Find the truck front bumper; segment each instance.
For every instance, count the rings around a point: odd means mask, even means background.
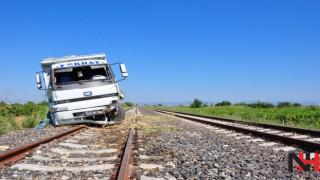
[[[103,106],[91,108],[87,108],[83,109],[66,111],[58,112],[51,114],[51,117],[53,120],[54,125],[59,126],[59,125],[72,124],[82,124],[86,123],[102,125],[111,124],[113,124],[113,122],[109,122],[106,113],[115,109],[117,103],[116,103],[109,106]]]

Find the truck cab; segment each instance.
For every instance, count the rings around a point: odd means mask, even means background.
[[[46,58],[41,61],[42,71],[36,74],[37,88],[46,91],[46,95],[49,103],[49,110],[48,117],[53,125],[74,124],[90,123],[103,125],[121,123],[125,117],[124,109],[121,107],[120,102],[124,97],[124,96],[118,85],[111,67],[107,62],[105,54],[92,54],[94,55],[76,56],[70,56],[59,58]],[[129,77],[124,64],[116,63],[119,64],[123,79]]]

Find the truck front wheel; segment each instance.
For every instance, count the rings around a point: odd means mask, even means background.
[[[115,121],[115,123],[121,123],[125,118],[125,110],[121,107],[120,103],[112,112],[111,110],[110,118],[108,118],[112,121]]]

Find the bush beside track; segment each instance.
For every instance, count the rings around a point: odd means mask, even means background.
[[[1,104],[0,102],[0,134],[6,133],[6,132],[19,129],[32,128],[36,126],[39,122],[45,118],[48,111],[48,106],[46,102],[43,102],[36,104],[32,102],[28,102],[24,104],[16,104],[8,105],[2,102]]]

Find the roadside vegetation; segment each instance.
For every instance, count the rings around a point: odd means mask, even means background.
[[[17,104],[19,103],[11,104],[7,104],[3,102],[0,102],[0,134],[3,134],[10,131],[36,127],[39,123],[42,120],[46,118],[48,111],[48,103],[46,102],[35,103],[30,101],[24,104]],[[127,102],[121,105],[126,109],[130,109],[135,105],[131,102]]]
[[[205,115],[228,118],[240,120],[267,123],[290,126],[303,128],[314,129],[320,130],[320,107],[315,105],[303,106],[299,103],[281,102],[275,105],[267,102],[259,102],[247,104],[245,103],[232,104],[232,103],[228,101],[224,101],[214,104],[210,103],[210,105],[199,100],[195,99],[193,103],[189,106],[158,106],[155,108],[166,110],[197,114]]]
[[[48,106],[46,102],[42,102],[37,104],[32,102],[28,102],[24,104],[15,104],[9,105],[3,102],[0,102],[0,134],[6,133],[6,132],[14,130],[29,128],[33,128],[42,120],[47,117],[46,116],[48,111]]]

